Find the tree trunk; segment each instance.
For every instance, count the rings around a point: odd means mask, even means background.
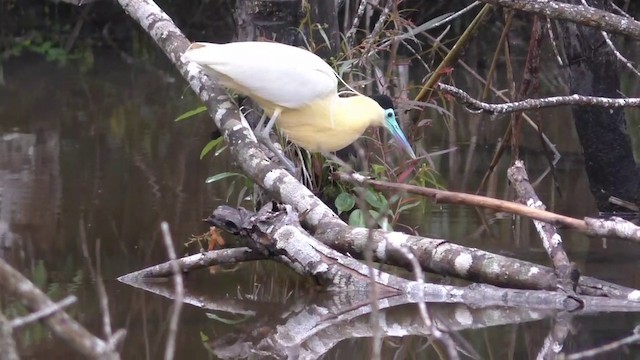
[[[634,203],[638,201],[639,179],[637,166],[633,155],[623,108],[610,109],[601,107],[575,106],[572,110],[576,128],[585,158],[585,167],[592,193],[596,200],[598,209],[603,212],[628,211],[612,204],[608,200],[611,195]],[[601,31],[594,28],[582,26],[567,22],[562,22],[564,48],[569,64],[570,92],[576,94],[617,98],[621,97],[619,75],[615,54],[605,41]],[[610,0],[588,0],[588,5],[601,9],[610,9]],[[567,0],[568,3],[581,4],[581,0]]]

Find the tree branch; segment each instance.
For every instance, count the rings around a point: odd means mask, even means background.
[[[594,27],[608,32],[626,35],[635,39],[640,40],[640,23],[632,18],[617,15],[601,10],[586,6],[573,5],[564,3],[558,1],[528,0],[481,0],[482,2],[490,4],[503,6],[511,9],[543,15],[553,19],[564,20],[587,26]]]
[[[435,85],[435,89],[439,90],[448,94],[452,95],[462,103],[469,106],[471,110],[480,110],[490,114],[503,114],[545,108],[570,105],[587,106],[597,106],[609,108],[624,107],[640,107],[640,98],[614,98],[587,96],[577,94],[565,96],[558,96],[536,99],[529,99],[521,101],[498,104],[491,104],[479,101],[473,98],[468,94],[462,90],[450,85],[440,83]]]

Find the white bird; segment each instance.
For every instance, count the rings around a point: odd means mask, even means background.
[[[228,88],[252,98],[265,112],[255,132],[257,137],[279,156],[269,138],[269,133],[274,124],[292,142],[311,152],[331,152],[339,150],[354,142],[370,126],[385,126],[401,144],[411,157],[415,159],[415,154],[398,124],[392,107],[384,109],[372,98],[359,94],[347,97],[339,96],[337,90],[338,81],[337,74],[324,60],[307,50],[275,42],[237,42],[221,44],[195,42],[184,52],[183,60],[196,62],[203,71]],[[293,166],[285,159],[281,158],[293,174]],[[266,126],[262,126],[267,115],[271,118]],[[387,103],[392,104],[387,96]]]

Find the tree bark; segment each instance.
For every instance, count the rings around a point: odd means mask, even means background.
[[[575,124],[585,158],[585,169],[588,176],[591,190],[599,210],[605,212],[623,211],[625,210],[608,202],[609,197],[614,196],[634,203],[638,202],[639,176],[636,163],[633,155],[624,112],[621,108],[612,109],[588,106],[574,106],[572,110]],[[621,97],[617,60],[613,51],[606,43],[600,30],[568,22],[562,22],[564,48],[569,62],[570,91],[575,94],[616,98]],[[609,9],[611,3],[607,0],[588,0],[589,5],[599,9]],[[581,0],[567,0],[571,4],[579,5]]]

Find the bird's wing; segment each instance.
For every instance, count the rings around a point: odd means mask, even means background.
[[[277,43],[257,42],[238,42],[226,44],[215,44],[197,43],[201,46],[190,49],[185,53],[185,59],[193,61],[200,65],[209,73],[222,79],[225,86],[238,90],[249,96],[256,96],[277,106],[292,108],[298,108],[336,92],[337,80],[332,68],[320,58],[311,52],[295,47]]]

